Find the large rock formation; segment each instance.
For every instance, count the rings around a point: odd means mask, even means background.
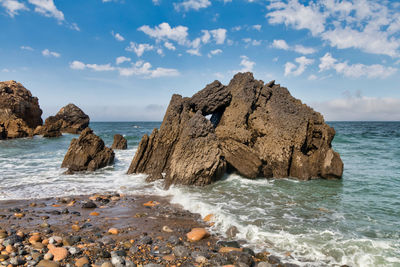
[[[42,134],[46,137],[54,137],[59,136],[63,133],[68,133],[77,134],[81,133],[84,129],[88,127],[90,121],[89,116],[84,113],[80,108],[73,104],[69,104],[61,109],[55,116],[51,116],[47,118],[44,125],[37,132],[38,134]]]
[[[0,82],[0,139],[15,138],[33,136],[34,130],[36,127],[42,125],[42,121],[41,116],[42,112],[38,102],[38,98],[32,96],[31,92],[28,90],[21,84],[14,81],[8,81],[4,82]]]
[[[166,186],[173,184],[186,184],[205,185],[221,178],[226,171],[235,171],[248,178],[264,177],[271,178],[291,177],[306,180],[314,178],[342,178],[343,164],[338,153],[332,150],[331,143],[336,131],[325,123],[323,116],[291,96],[288,90],[272,81],[267,84],[253,78],[252,73],[238,73],[226,87],[216,80],[191,98],[183,98],[178,95],[173,95],[160,129],[155,129],[150,136],[144,135],[129,169],[127,173],[147,173],[149,181],[164,178]],[[207,115],[211,116],[210,120],[205,119]]]
[[[62,168],[68,168],[67,174],[82,171],[93,171],[100,168],[113,164],[115,155],[113,150],[105,146],[105,145],[102,139],[93,133],[93,132],[90,128],[86,128],[81,134],[78,139],[72,139],[70,146],[66,154],[62,163]]]
[[[113,143],[111,147],[113,149],[118,149],[123,150],[127,149],[127,139],[123,137],[123,136],[119,134],[115,134]]]

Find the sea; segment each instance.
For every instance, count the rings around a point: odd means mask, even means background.
[[[234,226],[239,230],[238,239],[247,240],[249,247],[256,251],[267,251],[282,258],[284,262],[289,262],[304,266],[400,266],[400,122],[327,122],[337,131],[332,147],[339,152],[344,163],[344,174],[342,180],[324,180],[300,181],[292,179],[264,179],[248,180],[236,174],[226,175],[222,180],[205,187],[191,187],[173,186],[168,190],[164,190],[161,182],[145,183],[146,175],[127,175],[126,173],[142,136],[160,126],[161,122],[91,122],[90,127],[110,146],[116,133],[122,134],[127,138],[129,149],[123,151],[117,150],[115,165],[90,173],[83,173],[72,175],[63,175],[64,170],[60,166],[71,141],[77,135],[65,134],[60,138],[48,139],[39,137],[0,141],[0,200],[25,199],[66,196],[117,191],[126,194],[142,194],[168,196],[173,203],[181,204],[185,209],[203,215],[214,214],[215,225],[210,230],[223,235],[229,227]]]

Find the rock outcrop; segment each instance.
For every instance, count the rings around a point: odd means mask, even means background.
[[[38,98],[32,96],[31,92],[28,90],[21,84],[14,81],[8,81],[4,82],[0,82],[0,139],[7,139],[33,136],[35,128],[43,123],[41,118],[42,112],[38,102]]]
[[[39,134],[43,134],[44,137],[56,137],[61,135],[61,133],[67,133],[78,134],[82,132],[86,128],[89,126],[89,116],[84,113],[80,108],[73,104],[69,104],[61,109],[55,116],[51,116],[47,118],[44,125],[38,131]]]
[[[123,137],[123,136],[119,134],[115,134],[113,143],[111,147],[113,149],[118,149],[123,150],[127,149],[127,139]]]
[[[72,139],[70,146],[65,156],[61,166],[63,168],[68,168],[66,174],[71,174],[75,172],[86,171],[93,171],[106,166],[113,164],[115,155],[113,149],[106,147],[102,139],[93,133],[93,132],[90,128],[86,128],[81,134],[78,139]]]
[[[272,81],[268,83],[254,79],[252,73],[238,73],[226,87],[216,80],[191,98],[183,98],[177,94],[173,96],[159,130],[155,129],[150,136],[144,135],[127,173],[147,173],[149,181],[164,178],[166,187],[172,184],[184,184],[205,185],[221,178],[226,171],[235,171],[247,178],[255,178],[259,177],[276,178],[292,177],[304,180],[315,178],[342,178],[343,164],[338,153],[332,150],[331,143],[335,134],[334,129],[327,125],[321,115],[300,101],[291,96],[288,90]],[[212,116],[208,121],[206,116]]]

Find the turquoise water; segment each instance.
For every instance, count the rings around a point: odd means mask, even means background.
[[[62,175],[63,170],[59,168],[70,141],[75,135],[66,135],[57,139],[48,139],[40,138],[0,141],[0,199],[10,199],[66,195],[110,191],[116,190],[126,193],[138,193],[168,195],[172,196],[172,201],[181,204],[187,209],[203,214],[214,213],[216,224],[212,229],[221,233],[234,224],[240,231],[238,238],[246,238],[254,249],[259,250],[265,249],[279,255],[286,260],[305,266],[339,266],[344,263],[353,266],[400,266],[400,122],[333,122],[329,124],[335,128],[337,133],[333,143],[334,149],[340,153],[345,166],[343,180],[337,181],[318,180],[303,182],[288,179],[276,180],[248,180],[234,174],[227,176],[221,181],[204,188],[173,187],[167,191],[162,190],[160,183],[146,184],[144,175],[125,175],[143,133],[149,133],[160,123],[133,123],[92,123],[91,127],[104,139],[107,145],[111,145],[113,134],[118,133],[124,134],[128,140],[129,149],[125,151],[117,151],[115,165],[90,174],[79,174],[71,176]]]

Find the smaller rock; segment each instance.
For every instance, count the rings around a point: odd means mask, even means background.
[[[102,267],[113,267],[113,264],[112,263],[107,261],[108,262],[104,262],[101,266]]]
[[[209,236],[209,234],[206,229],[202,228],[194,228],[190,231],[192,232],[187,233],[186,235],[189,240],[189,241],[196,242],[194,241],[199,241]]]
[[[46,260],[42,260],[35,266],[40,267],[58,267],[60,266],[59,263],[52,261]]]
[[[119,149],[123,150],[127,149],[127,141],[122,135],[118,134],[117,134],[115,135],[114,136],[114,141],[111,147],[113,149]]]
[[[71,226],[72,230],[77,231],[81,230],[80,229],[80,227],[81,226],[74,224]]]
[[[110,228],[108,231],[109,234],[115,235],[119,234],[119,230],[115,228]]]
[[[202,256],[197,256],[195,259],[196,262],[202,264],[208,263],[206,262],[208,261],[206,257]]]
[[[85,264],[89,264],[89,261],[87,257],[82,257],[78,259],[75,262],[75,266],[79,267],[83,267]]]
[[[49,243],[48,248],[50,253],[53,254],[54,257],[53,258],[54,261],[61,261],[65,259],[68,255],[68,250],[63,247],[55,247],[54,245],[50,244]]]
[[[207,214],[209,215],[205,216],[203,220],[206,222],[210,222],[214,217],[214,214]]]
[[[97,212],[92,212],[88,215],[93,216],[98,216],[101,215]]]
[[[227,237],[231,239],[236,237],[236,236],[239,232],[236,226],[232,226],[228,228],[226,232]]]
[[[271,263],[265,262],[260,262],[255,266],[260,267],[271,267],[274,265],[269,264]]]
[[[92,201],[90,200],[88,201],[84,203],[83,202],[82,208],[88,209],[92,209],[97,208],[97,205]]]
[[[111,261],[111,263],[115,266],[123,266],[125,264],[125,260],[122,257],[118,256],[114,255],[116,256],[112,256]]]
[[[228,253],[233,251],[242,252],[243,250],[243,248],[227,247],[221,247],[218,252],[221,253]]]
[[[173,230],[167,226],[163,226],[162,230],[165,232],[171,233],[172,231],[173,233]]]
[[[180,257],[188,257],[189,255],[189,251],[186,247],[182,246],[177,246],[173,248],[173,252],[175,256]]]
[[[45,254],[43,258],[45,260],[52,260],[53,259],[53,255],[49,252]]]

